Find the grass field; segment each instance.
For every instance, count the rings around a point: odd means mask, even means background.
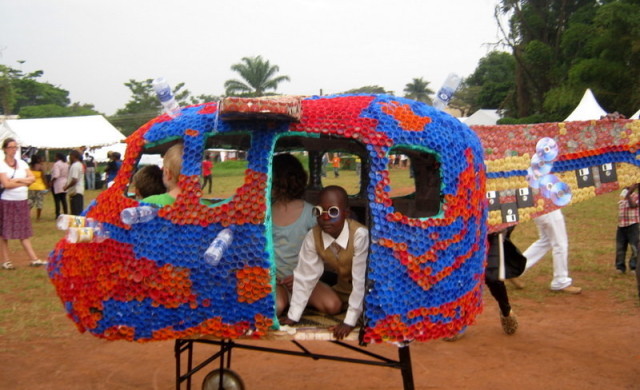
[[[617,193],[611,193],[564,209],[570,241],[570,272],[575,284],[589,290],[608,290],[613,300],[620,302],[634,302],[625,306],[629,312],[638,306],[637,293],[634,276],[614,274],[614,256],[616,221],[616,207]],[[19,268],[15,271],[0,271],[0,335],[21,339],[44,337],[51,338],[61,337],[61,329],[68,329],[69,323],[62,306],[43,268],[30,268],[25,254],[17,241],[10,241],[10,249],[13,263]],[[38,255],[44,259],[65,233],[55,228],[52,196],[47,196],[42,221],[33,221],[34,233],[32,243]],[[550,253],[521,278],[529,285],[525,290],[512,292],[514,298],[522,297],[541,302],[549,298],[548,287],[552,274]],[[228,196],[243,180],[242,173],[246,167],[236,165],[232,174],[218,166],[214,171],[214,185],[218,194]],[[517,246],[523,250],[538,237],[535,226],[531,221],[520,225],[513,234],[513,239]],[[324,184],[337,184],[354,189],[358,186],[354,171],[344,171],[336,180],[330,171]],[[401,189],[411,185],[407,170],[392,171],[394,189]],[[88,191],[85,197],[85,206],[98,195],[100,191]]]

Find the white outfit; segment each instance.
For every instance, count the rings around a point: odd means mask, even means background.
[[[324,263],[316,251],[313,230],[310,230],[305,237],[300,253],[298,263],[294,271],[293,291],[288,316],[292,321],[299,321],[306,306],[309,298],[324,270]],[[354,255],[352,261],[352,291],[348,300],[348,308],[344,321],[346,325],[355,326],[362,311],[365,285],[366,262],[369,245],[368,232],[366,228],[358,228],[354,234]],[[343,249],[347,248],[349,237],[349,227],[346,220],[343,228],[337,239],[324,232],[321,233],[325,249],[331,246],[334,242]]]
[[[8,179],[15,178],[13,179],[26,178],[29,167],[26,162],[16,157],[17,164],[15,170],[11,167],[3,160],[0,163],[0,172],[4,173]],[[28,186],[20,186],[13,188],[4,190],[1,197],[4,200],[19,201],[28,199]]]
[[[560,208],[550,213],[534,218],[539,234],[539,239],[532,244],[523,254],[527,258],[526,269],[528,269],[538,262],[550,249],[552,249],[553,265],[553,279],[550,285],[551,290],[560,290],[572,285],[572,280],[568,275],[568,239],[563,215]]]
[[[76,179],[75,188],[75,193],[83,195],[85,187],[84,184],[84,168],[82,162],[76,161],[70,166],[68,174],[68,180]],[[70,192],[73,193],[73,191]]]

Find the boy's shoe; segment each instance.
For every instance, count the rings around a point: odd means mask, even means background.
[[[552,291],[561,292],[572,294],[579,294],[582,292],[582,288],[571,285],[564,288],[556,290],[552,290]]]
[[[43,266],[47,265],[48,263],[47,261],[39,260],[41,259],[37,259],[30,262],[30,266],[34,267]]]
[[[514,334],[518,328],[518,321],[516,316],[512,309],[509,314],[509,315],[505,317],[501,314],[500,313],[500,318],[502,327],[505,334],[510,335]]]
[[[14,265],[10,262],[12,261],[5,261],[2,265],[2,269],[7,270],[14,270],[16,269]]]
[[[525,284],[520,279],[516,277],[517,278],[513,278],[507,279],[513,286],[514,288],[519,289],[523,289],[525,288]]]

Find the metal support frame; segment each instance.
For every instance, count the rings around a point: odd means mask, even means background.
[[[329,341],[335,345],[366,355],[372,359],[361,359],[313,353],[306,348],[296,340],[290,340],[300,350],[291,350],[258,346],[238,343],[232,340],[183,339],[176,339],[174,348],[176,363],[176,390],[180,390],[183,382],[186,382],[186,389],[191,390],[191,376],[209,364],[219,358],[221,372],[224,367],[230,370],[231,362],[231,351],[235,348],[294,356],[311,358],[315,360],[321,359],[399,369],[402,376],[404,390],[414,390],[413,376],[409,345],[398,348],[398,361],[371,352],[359,347],[350,345],[340,341]],[[193,366],[193,351],[195,343],[201,344],[216,345],[220,347],[219,351],[213,354],[196,366]],[[182,375],[181,362],[181,356],[185,351],[187,355],[187,372]]]

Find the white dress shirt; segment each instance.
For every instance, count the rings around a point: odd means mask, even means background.
[[[291,320],[299,321],[306,306],[309,298],[324,270],[324,263],[315,249],[314,230],[310,230],[306,235],[302,245],[297,266],[294,271],[293,291],[288,316]],[[354,233],[354,255],[352,261],[352,291],[348,300],[348,309],[343,323],[354,327],[362,311],[365,286],[366,262],[369,244],[368,229],[359,227]],[[343,228],[337,239],[324,232],[321,232],[325,249],[335,243],[340,246],[343,250],[347,248],[349,237],[349,228],[346,220]]]

